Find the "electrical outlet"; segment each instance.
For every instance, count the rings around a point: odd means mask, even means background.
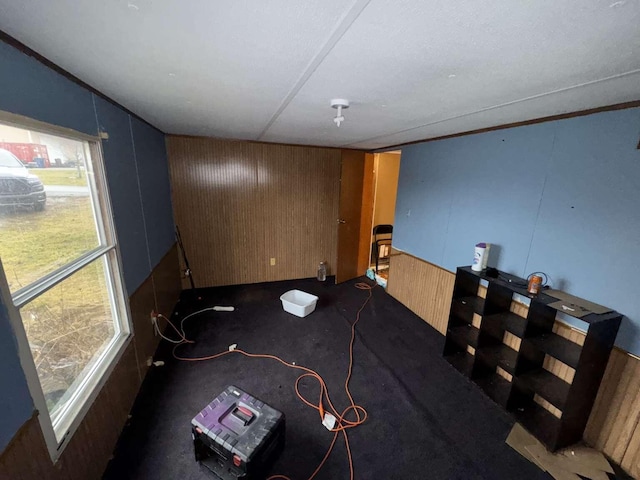
[[[275,266],[276,264],[276,259],[275,257],[271,257],[270,260],[270,266]]]
[[[155,310],[151,310],[150,315],[150,319],[152,326],[154,334],[154,336],[158,336],[158,331],[156,327],[157,323],[158,314]]]

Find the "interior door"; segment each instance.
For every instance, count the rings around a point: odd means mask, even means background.
[[[358,267],[362,205],[363,185],[365,169],[365,152],[350,150],[342,150],[342,157],[340,193],[338,227],[338,243],[336,277],[336,283],[340,283],[359,276]]]

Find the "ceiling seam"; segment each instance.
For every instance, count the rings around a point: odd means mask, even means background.
[[[640,73],[640,69],[637,69],[591,81],[566,87],[551,91],[538,94],[492,106],[450,117],[432,122],[401,130],[391,133],[360,140],[346,144],[340,145],[339,148],[348,148],[363,143],[394,136],[400,134],[405,133],[422,128],[438,124],[497,109],[527,101],[583,87]],[[377,149],[386,147],[374,147]]]
[[[338,23],[327,40],[313,58],[287,95],[283,100],[262,131],[255,140],[261,140],[265,136],[267,132],[301,89],[324,60],[334,47],[355,21],[370,2],[372,0],[357,0],[354,4],[346,13]]]

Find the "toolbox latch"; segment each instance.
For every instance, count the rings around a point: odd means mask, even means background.
[[[252,411],[245,407],[241,406],[237,406],[232,413],[235,417],[242,421],[244,426],[248,425],[253,419],[254,415]]]

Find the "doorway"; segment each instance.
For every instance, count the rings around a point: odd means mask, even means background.
[[[388,277],[389,261],[391,246],[392,233],[373,234],[374,227],[381,225],[393,227],[399,175],[401,151],[396,151],[374,154],[350,150],[342,150],[342,158],[338,228],[336,284],[365,274],[385,287]]]
[[[392,231],[395,218],[395,211],[401,156],[401,150],[374,154],[373,165],[373,210],[371,232],[368,276],[375,278],[377,282],[385,286],[388,279],[392,238]]]

